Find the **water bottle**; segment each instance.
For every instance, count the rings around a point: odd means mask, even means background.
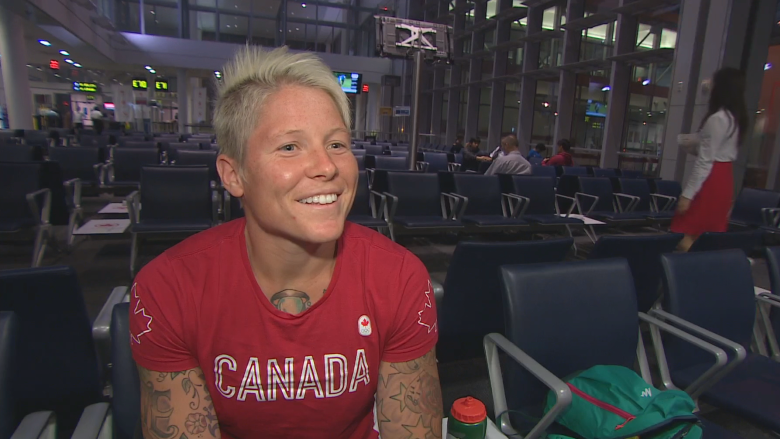
[[[487,431],[487,417],[485,405],[477,399],[469,396],[470,397],[460,398],[453,403],[447,425],[447,439],[485,439]]]

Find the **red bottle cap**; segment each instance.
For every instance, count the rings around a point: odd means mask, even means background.
[[[451,409],[451,414],[456,420],[464,423],[473,424],[481,422],[486,419],[486,409],[484,404],[479,400],[469,396],[470,397],[460,398],[454,402]]]

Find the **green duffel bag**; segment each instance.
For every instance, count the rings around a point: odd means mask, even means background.
[[[688,394],[679,390],[660,391],[647,383],[636,372],[621,366],[605,366],[599,365],[581,372],[569,379],[567,383],[572,393],[572,401],[568,408],[559,415],[556,422],[585,439],[700,439],[702,435],[701,423],[694,414],[695,404]],[[550,392],[546,398],[545,413],[551,409],[556,401],[555,393]],[[565,435],[551,434],[548,438],[565,438]]]

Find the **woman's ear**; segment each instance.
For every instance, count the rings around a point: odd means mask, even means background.
[[[233,159],[221,153],[217,158],[217,169],[225,189],[229,192],[231,196],[239,198],[244,195],[243,180],[240,175],[240,168],[237,162]]]

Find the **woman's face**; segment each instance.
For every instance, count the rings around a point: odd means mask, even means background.
[[[249,139],[244,163],[243,201],[245,209],[265,232],[298,242],[320,244],[334,241],[340,237],[354,198],[358,175],[357,162],[350,149],[351,137],[334,102],[325,91],[309,87],[290,85],[282,88],[267,98],[259,115],[259,122]]]

